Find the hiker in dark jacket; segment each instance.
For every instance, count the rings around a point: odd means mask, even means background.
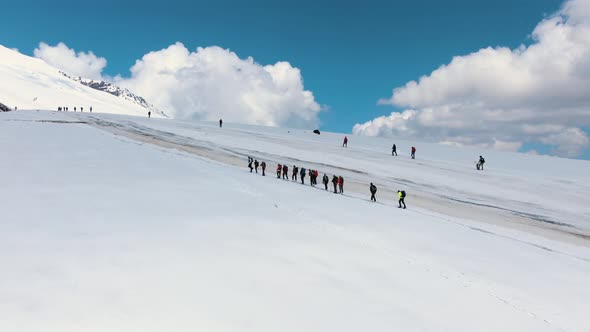
[[[306,169],[302,167],[300,171],[300,173],[301,183],[304,184],[304,180],[306,173]]]
[[[377,187],[372,183],[370,183],[371,200],[375,202],[376,202],[376,199],[375,195],[377,191]]]
[[[402,208],[402,203],[403,205],[403,209],[406,209],[406,205],[404,200],[405,200],[406,195],[405,191],[399,191],[398,189],[398,196],[399,200],[398,201],[399,205],[398,208]]]
[[[310,180],[310,185],[313,186],[314,186],[314,171],[310,169],[308,172],[308,173]]]
[[[296,181],[298,180],[297,178],[299,169],[294,164],[292,171],[292,178],[291,176],[292,181]]]
[[[328,190],[329,176],[328,178],[327,174],[324,174],[323,177],[323,183],[325,187],[325,190]]]
[[[339,180],[338,176],[334,175],[332,179],[332,181],[334,189],[334,193],[337,193],[337,187]]]
[[[248,168],[250,169],[250,173],[252,173],[253,169],[253,159],[250,157],[248,157]]]
[[[392,149],[392,156],[397,156],[397,151],[396,153],[397,147],[396,149],[396,144],[393,144]]]
[[[258,173],[259,162],[256,160],[255,159],[254,164],[255,172]]]
[[[262,176],[265,176],[266,165],[265,161],[262,161],[261,165],[262,169]]]
[[[282,176],[283,179],[287,179],[287,180],[289,179],[288,174],[288,167],[285,163],[283,166],[282,173],[283,171]]]
[[[480,155],[479,158],[479,160],[476,166],[477,170],[483,170],[484,168],[485,159]]]

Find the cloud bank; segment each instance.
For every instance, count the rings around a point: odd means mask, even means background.
[[[250,57],[242,60],[236,53],[215,46],[198,49],[192,53],[181,43],[176,43],[166,48],[146,54],[130,68],[131,77],[127,78],[119,76],[112,79],[116,85],[124,87],[145,98],[151,103],[176,119],[190,119],[215,121],[222,117],[226,122],[234,122],[275,126],[283,126],[315,128],[318,124],[318,113],[323,109],[315,100],[312,92],[304,89],[303,79],[300,70],[292,66],[287,61],[264,66],[257,63]],[[96,79],[111,80],[101,75],[107,61],[103,58],[98,58],[92,53],[75,52],[62,43],[52,47],[42,42],[34,52],[35,56],[71,74]]]
[[[107,60],[101,57],[97,57],[93,52],[80,52],[76,53],[73,49],[71,49],[65,44],[60,42],[55,46],[51,46],[43,42],[40,42],[39,47],[34,50],[34,56],[45,61],[45,62],[70,74],[76,76],[93,79],[101,79],[103,70],[107,64]]]
[[[379,100],[379,104],[390,104],[406,110],[353,126],[353,133],[363,135],[417,138],[457,145],[471,145],[513,151],[519,150],[525,143],[538,143],[550,146],[554,154],[571,157],[577,156],[590,146],[590,139],[583,129],[590,127],[590,0],[573,0],[565,2],[560,11],[540,22],[531,34],[533,42],[530,46],[522,45],[516,49],[502,47],[482,49],[469,55],[454,57],[450,63],[442,66],[428,75],[394,89],[391,98]]]

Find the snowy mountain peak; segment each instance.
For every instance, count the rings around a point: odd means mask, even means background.
[[[7,106],[1,103],[0,104],[0,112],[7,112],[12,110]]]
[[[102,91],[135,103],[153,113],[162,115],[164,117],[168,117],[165,113],[161,111],[151,104],[148,103],[144,98],[133,93],[127,89],[116,86],[109,82],[89,79],[84,78],[80,77],[74,77],[62,71],[59,71],[60,74],[81,84],[96,90]]]

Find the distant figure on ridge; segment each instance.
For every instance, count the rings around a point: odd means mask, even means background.
[[[484,168],[485,159],[480,155],[479,158],[479,160],[477,164],[476,165],[477,170],[483,170]]]
[[[151,111],[148,111],[148,118],[151,118]]]
[[[411,158],[414,159],[415,159],[416,148],[413,146],[412,145],[411,152]]]
[[[343,147],[347,147],[348,139],[345,135],[343,142],[343,146],[342,144]]]
[[[80,107],[80,111],[83,112],[83,107]]]
[[[90,108],[90,113],[92,113],[92,105]]]
[[[393,144],[392,149],[392,156],[397,156],[397,151],[396,153],[397,147],[396,149],[396,144]]]
[[[219,121],[219,127],[222,128],[223,122],[223,121],[221,118]]]
[[[372,183],[370,183],[371,200],[372,201],[376,202],[376,198],[375,195],[377,191],[377,187]]]

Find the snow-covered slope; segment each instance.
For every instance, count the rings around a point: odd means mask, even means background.
[[[26,109],[37,109],[56,110],[60,107],[68,107],[71,112],[76,106],[79,111],[81,107],[88,112],[91,106],[94,112],[145,116],[149,110],[155,117],[165,117],[165,115],[142,98],[133,94],[127,90],[110,85],[109,87],[91,87],[89,80],[75,79],[39,59],[30,57],[0,45],[0,100],[11,108]]]
[[[404,331],[588,331],[590,327],[590,246],[584,234],[588,228],[588,162],[495,152],[487,152],[488,169],[477,173],[471,163],[480,151],[418,144],[418,160],[410,160],[405,152],[396,158],[389,156],[390,141],[350,136],[349,149],[340,148],[342,135],[323,133],[320,137],[307,132],[273,128],[195,123],[102,114],[21,111],[0,113],[0,138],[3,161],[0,165],[0,199],[3,206],[0,221],[0,331]],[[278,161],[345,176],[345,196],[294,182],[276,179],[272,174]],[[270,163],[265,177],[247,172],[245,165],[247,154]],[[407,211],[395,208],[392,190],[408,189]],[[368,181],[378,183],[377,204],[368,201]],[[403,153],[410,147],[400,141],[398,145]]]
[[[275,163],[295,164],[345,176],[348,189],[366,196],[369,182],[374,182],[380,189],[380,196],[393,201],[397,189],[406,189],[418,205],[429,210],[499,223],[507,222],[512,227],[529,226],[541,229],[550,228],[560,232],[590,237],[590,206],[587,201],[590,190],[590,162],[552,157],[454,147],[436,144],[397,141],[399,157],[391,157],[391,140],[379,138],[349,136],[349,148],[341,148],[344,135],[325,132],[318,136],[304,130],[226,124],[221,132],[216,124],[172,121],[153,121],[106,115],[97,119],[83,117],[87,123],[138,139],[150,138],[150,142],[180,149],[191,148],[194,153],[242,166],[247,155],[256,156]],[[487,161],[484,172],[475,170],[475,162],[482,153]],[[417,146],[417,160],[411,160],[408,155],[411,146]]]

